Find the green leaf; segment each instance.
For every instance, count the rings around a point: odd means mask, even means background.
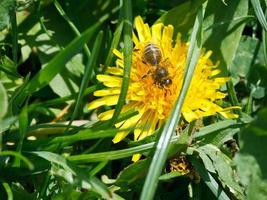
[[[159,177],[159,180],[164,181],[169,180],[173,178],[176,178],[180,176],[183,176],[183,174],[181,174],[181,173],[177,171],[175,171],[168,173],[164,174]]]
[[[206,1],[204,0],[190,0],[185,2],[170,10],[161,16],[156,22],[157,23],[162,23],[166,25],[170,24],[174,26],[174,34],[175,36],[178,32],[183,35],[187,35],[189,30],[191,29],[194,23],[194,20],[196,16],[198,8]]]
[[[4,71],[6,74],[11,75],[15,77],[20,77],[20,76],[17,71],[16,65],[10,58],[5,55],[1,57],[0,64],[0,70]]]
[[[0,112],[0,122],[1,120],[5,115],[7,113],[8,107],[8,99],[6,91],[4,87],[0,81],[0,109],[1,107]]]
[[[236,196],[242,199],[244,198],[242,189],[239,185],[238,181],[235,178],[233,169],[231,167],[231,160],[225,155],[216,147],[210,144],[208,144],[206,145],[199,148],[199,149],[209,156],[210,159],[212,160],[214,168],[218,174],[218,176],[224,185],[227,185],[230,189],[231,192],[235,194],[235,196]]]
[[[266,158],[267,146],[266,147],[267,139],[267,109],[265,108],[259,112],[257,117],[255,121],[254,121],[246,128],[240,133],[240,151],[234,159],[240,179],[241,183],[247,188],[247,199],[251,200],[254,199],[267,199],[267,162]]]
[[[75,176],[79,179],[77,180],[83,181],[88,184],[104,198],[108,198],[106,199],[112,198],[112,194],[105,185],[96,178],[92,176],[91,177],[84,171],[80,168],[79,168],[72,163],[67,160],[63,157],[57,154],[49,152],[30,152],[32,153],[47,160],[60,166],[64,169],[66,174],[70,173],[73,176]],[[59,170],[58,174],[59,176],[61,175]]]
[[[94,25],[82,33],[82,35],[74,39],[65,49],[60,52],[41,70],[32,78],[26,86],[23,93],[20,94],[17,98],[19,102],[17,103],[21,104],[24,100],[26,96],[32,94],[32,93],[37,91],[47,85],[58,73],[64,69],[65,65],[65,63],[71,59],[83,46],[86,42],[88,40],[93,36],[93,34],[104,20],[108,17],[106,16],[102,17],[104,18],[99,19],[99,21]]]
[[[198,152],[199,157],[202,159],[202,163],[203,162],[205,167],[209,172],[214,173],[215,173],[215,171],[212,161],[204,151],[203,152],[200,148],[196,148],[190,147],[187,150],[187,154],[192,155],[194,151]]]
[[[199,174],[205,183],[207,185],[218,200],[230,200],[230,196],[229,198],[228,196],[222,188],[221,186],[205,168],[198,160],[193,157],[190,159],[193,165],[196,169]]]
[[[16,1],[14,0],[1,0],[0,3],[0,31],[7,27],[8,26],[10,22],[10,12],[14,12],[15,6]]]
[[[147,172],[149,165],[150,160],[148,159],[144,159],[146,160],[141,160],[132,164],[128,166],[120,172],[115,183],[115,184],[119,186],[124,187],[135,182],[137,180],[143,177],[144,177]]]
[[[227,2],[227,6],[220,1],[216,0],[210,0],[207,5],[206,14],[203,26],[206,27],[213,27],[206,30],[204,36],[204,40],[205,42],[203,46],[210,50],[214,51],[213,52],[212,58],[215,62],[220,60],[220,67],[223,71],[224,76],[228,74],[226,70],[230,68],[233,59],[239,43],[245,23],[241,21],[236,21],[233,19],[239,18],[246,17],[248,10],[248,0],[235,1],[231,1]],[[212,26],[213,24],[217,24],[221,22],[221,26]]]

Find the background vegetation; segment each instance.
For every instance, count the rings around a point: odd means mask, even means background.
[[[267,26],[265,14],[267,2],[258,0],[224,0],[172,0],[168,1],[158,0],[115,1],[109,0],[66,0],[62,1],[42,0],[0,0],[0,199],[163,199],[267,199],[267,104],[267,41],[266,36]],[[189,124],[183,131],[181,137],[173,136],[174,128],[170,123],[179,121],[179,112],[173,113],[163,128],[141,142],[133,142],[130,137],[119,144],[114,145],[111,140],[118,131],[110,123],[97,121],[96,113],[110,108],[106,107],[96,111],[88,111],[86,105],[94,99],[92,92],[102,87],[94,77],[115,61],[111,49],[117,48],[125,52],[127,57],[131,52],[131,27],[127,21],[140,14],[144,20],[151,25],[157,22],[174,25],[175,33],[182,33],[184,41],[189,41],[193,50],[189,55],[188,72],[186,77],[189,81],[194,67],[194,56],[202,46],[213,51],[212,58],[215,62],[219,60],[222,73],[232,78],[222,90],[229,92],[225,105],[241,105],[240,118],[236,120],[227,120],[217,116],[206,118],[202,122],[204,126]],[[169,165],[173,158],[179,159],[182,154],[190,165],[190,173],[184,176],[180,171],[170,172]],[[170,141],[161,151],[154,151],[158,140]],[[135,163],[131,163],[131,156],[136,153],[143,153],[145,158]],[[112,119],[117,121],[131,117],[133,113]],[[181,100],[177,101],[175,109],[181,109]],[[119,104],[124,103],[122,98]]]

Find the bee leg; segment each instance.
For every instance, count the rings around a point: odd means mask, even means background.
[[[148,73],[142,76],[142,79],[146,78],[149,74],[150,76],[152,72],[153,71],[149,70]]]

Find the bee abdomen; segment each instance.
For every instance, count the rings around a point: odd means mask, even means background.
[[[161,60],[162,57],[161,52],[161,51],[155,44],[149,43],[145,46],[144,51],[143,57],[145,62],[151,64],[153,66],[155,66],[159,64]]]

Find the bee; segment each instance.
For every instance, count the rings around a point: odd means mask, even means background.
[[[143,56],[143,61],[148,64],[152,66],[153,69],[148,72],[150,74],[152,71],[152,76],[154,80],[154,83],[160,86],[160,87],[169,86],[172,82],[172,80],[170,79],[168,70],[160,64],[160,63],[162,59],[162,54],[160,48],[156,45],[152,43],[149,43],[145,46]],[[147,75],[143,76],[146,77],[146,76]]]
[[[166,68],[161,66],[157,66],[157,67],[153,75],[153,78],[156,84],[159,84],[162,88],[163,86],[167,86],[171,85],[172,81],[169,77],[169,73],[167,69]]]
[[[162,58],[162,54],[160,48],[156,45],[152,43],[149,43],[145,46],[143,56],[144,61],[152,66],[157,66],[160,62]]]

